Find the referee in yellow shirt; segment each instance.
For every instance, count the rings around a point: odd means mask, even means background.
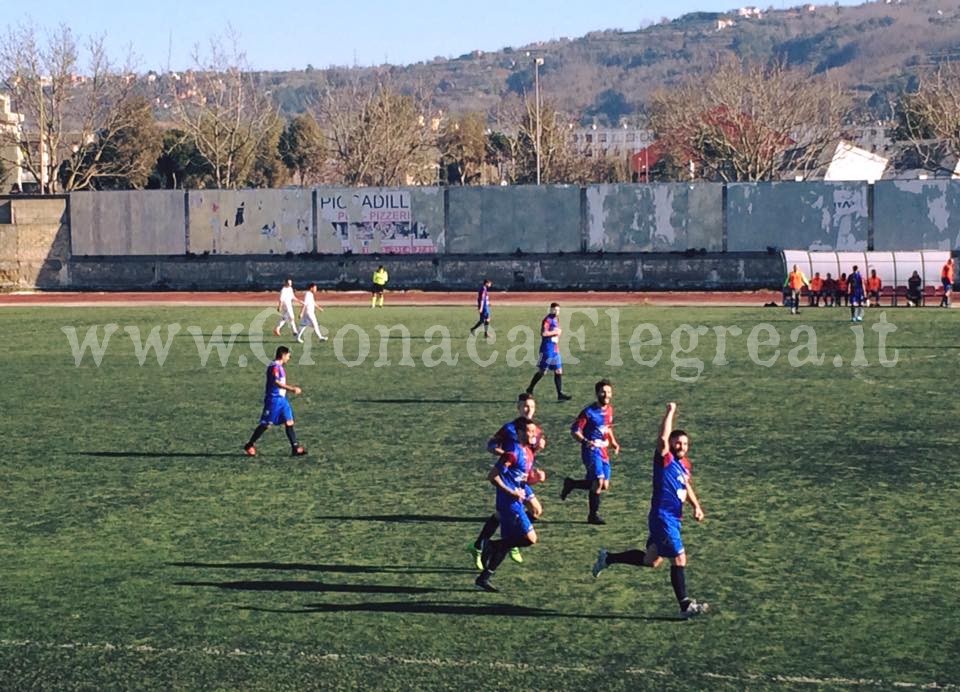
[[[383,307],[384,301],[384,290],[389,278],[388,272],[381,264],[373,274],[372,279],[372,287],[371,308],[379,307]]]

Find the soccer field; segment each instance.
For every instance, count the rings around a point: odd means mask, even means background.
[[[277,314],[255,308],[5,308],[0,311],[3,429],[0,553],[0,685],[4,689],[745,689],[960,688],[960,530],[960,471],[955,396],[960,365],[960,312],[934,309],[869,309],[864,325],[851,325],[846,309],[808,309],[798,316],[764,308],[563,308],[564,387],[575,399],[558,404],[549,375],[538,386],[538,416],[549,443],[538,462],[550,476],[537,490],[545,509],[537,545],[524,551],[523,565],[507,560],[494,577],[500,593],[478,592],[468,546],[494,507],[485,440],[515,414],[514,401],[533,375],[542,307],[495,307],[495,342],[466,338],[476,313],[469,307],[330,308],[320,316],[332,339],[305,347],[270,333]],[[711,613],[692,621],[679,620],[668,569],[644,570],[616,564],[594,580],[589,571],[598,549],[643,546],[656,427],[668,400],[680,403],[678,425],[690,433],[694,476],[707,520],[684,522],[689,594],[711,604]],[[562,477],[582,475],[579,450],[567,431],[602,376],[615,383],[616,434],[623,446],[603,508],[607,526],[587,526],[585,494],[558,500]],[[279,343],[293,347],[287,380],[304,388],[292,402],[306,457],[292,459],[282,431],[269,430],[250,459],[240,449],[260,417],[265,363]]]

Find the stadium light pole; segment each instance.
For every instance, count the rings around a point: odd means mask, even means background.
[[[536,184],[540,186],[541,180],[541,104],[539,82],[539,67],[544,64],[544,60],[541,56],[534,59],[535,79],[536,120]]]

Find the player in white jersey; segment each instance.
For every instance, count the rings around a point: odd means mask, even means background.
[[[289,322],[292,331],[296,334],[297,330],[296,319],[293,306],[294,302],[301,302],[295,296],[292,278],[287,278],[283,287],[280,293],[277,309],[281,316],[281,320],[274,330],[274,336],[280,336],[282,328]]]
[[[318,286],[314,283],[310,283],[305,293],[300,314],[300,328],[296,338],[299,343],[304,343],[303,336],[308,327],[312,327],[319,341],[326,341],[327,337],[321,334],[316,315],[317,308],[322,312],[323,308],[317,305],[315,297]]]

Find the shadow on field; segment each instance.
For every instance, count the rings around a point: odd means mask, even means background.
[[[385,573],[430,574],[473,573],[477,570],[466,568],[424,567],[418,566],[337,565],[261,562],[234,563],[166,562],[168,566],[210,569],[246,569],[292,571],[303,571],[326,572],[362,574]]]
[[[480,517],[461,517],[442,515],[397,514],[395,515],[366,515],[344,516],[320,515],[315,518],[322,521],[356,521],[379,522],[406,523],[435,522],[444,523],[461,523],[482,524],[489,515]]]
[[[501,404],[511,399],[485,400],[453,399],[401,398],[391,398],[389,399],[354,399],[354,403],[374,403],[397,404]]]
[[[423,594],[452,591],[447,589],[391,585],[349,584],[333,584],[311,581],[239,581],[217,582],[198,582],[184,581],[173,583],[177,586],[210,587],[231,590],[291,592],[363,593],[376,594]],[[465,587],[453,591],[468,591]]]
[[[152,452],[112,451],[102,451],[100,452],[78,452],[77,454],[81,456],[86,456],[106,458],[200,458],[223,457],[230,457],[237,458],[243,455],[237,452],[227,453],[222,453],[212,452],[206,453]]]
[[[543,608],[529,607],[511,604],[469,605],[447,602],[372,602],[352,604],[307,604],[301,609],[275,609],[246,606],[239,609],[261,612],[296,614],[356,612],[400,613],[472,616],[493,616],[542,617],[593,620],[615,620],[687,622],[679,617],[606,614],[591,614],[564,612]]]

